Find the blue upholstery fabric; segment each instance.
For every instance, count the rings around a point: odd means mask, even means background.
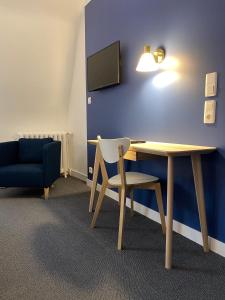
[[[3,166],[11,164],[17,163],[18,159],[18,143],[17,141],[14,141],[10,142],[6,142],[0,143],[0,166]]]
[[[61,146],[61,142],[55,142],[51,138],[47,139],[20,139],[19,142],[14,142],[0,143],[0,187],[35,187],[46,188],[51,186],[56,179],[60,177]]]
[[[42,163],[43,161],[43,153],[42,155],[43,150],[43,146],[53,141],[53,139],[52,138],[34,139],[29,139],[23,138],[19,140],[19,161],[22,163]]]
[[[44,144],[43,151],[43,158],[44,178],[44,187],[48,187],[52,185],[52,184],[56,179],[60,177],[60,171],[61,151],[61,143],[59,142],[52,142],[45,145]]]
[[[8,187],[43,187],[43,165],[41,164],[15,164],[6,166],[0,168],[0,180],[1,186]]]

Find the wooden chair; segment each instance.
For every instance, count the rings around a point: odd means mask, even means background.
[[[124,156],[128,150],[130,146],[130,139],[126,138],[114,139],[102,139],[98,136],[98,146],[100,150],[101,154],[100,163],[102,171],[102,175],[103,179],[101,190],[97,202],[96,207],[92,221],[91,228],[95,227],[98,216],[101,209],[106,189],[109,188],[118,188],[119,192],[120,212],[119,222],[118,243],[118,250],[121,250],[122,248],[124,225],[125,212],[126,202],[126,194],[129,193],[131,200],[131,211],[133,215],[133,190],[137,188],[140,189],[146,189],[155,190],[157,202],[160,215],[163,234],[165,234],[166,230],[165,219],[162,199],[161,186],[158,178],[153,176],[142,173],[136,172],[125,172],[124,163]],[[110,178],[108,176],[105,165],[104,161],[108,163],[118,163],[118,174]]]

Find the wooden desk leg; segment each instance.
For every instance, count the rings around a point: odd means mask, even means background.
[[[118,250],[122,250],[123,242],[124,223],[124,222],[126,206],[126,191],[124,187],[121,189],[121,193],[120,210],[119,224],[118,241],[118,247],[117,245]]]
[[[191,156],[192,160],[192,164],[194,180],[195,184],[196,196],[197,199],[199,216],[201,229],[203,242],[203,247],[205,252],[209,252],[208,239],[208,233],[206,217],[205,203],[204,196],[203,180],[202,173],[201,160],[201,156],[198,154],[194,154]]]
[[[167,217],[166,236],[166,249],[165,264],[165,268],[167,269],[171,269],[172,265],[172,241],[173,221],[173,206],[174,186],[174,172],[173,157],[168,156],[168,161],[167,181]]]
[[[97,182],[99,170],[100,162],[100,154],[99,147],[98,145],[96,146],[95,161],[94,165],[93,180],[91,190],[91,194],[89,204],[89,212],[91,213],[93,210],[94,201],[96,188],[97,186]]]
[[[118,187],[118,204],[120,207],[121,197],[121,187]],[[119,161],[117,164],[117,170],[118,174],[120,174]]]

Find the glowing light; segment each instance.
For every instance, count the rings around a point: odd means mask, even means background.
[[[179,61],[174,57],[170,56],[171,57],[166,57],[162,63],[160,65],[160,69],[165,70],[172,70],[176,69],[179,65]]]
[[[139,61],[138,65],[136,69],[136,71],[141,72],[150,72],[158,70],[159,68],[158,64],[156,64],[155,60],[152,54],[150,53],[143,53]]]
[[[153,84],[158,88],[164,88],[172,84],[178,80],[179,78],[179,74],[177,72],[173,71],[165,71],[155,76],[153,80]]]

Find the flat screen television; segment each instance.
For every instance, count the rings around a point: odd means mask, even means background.
[[[120,84],[120,43],[121,42],[117,41],[112,44],[92,55],[87,58],[87,88],[89,92]]]

